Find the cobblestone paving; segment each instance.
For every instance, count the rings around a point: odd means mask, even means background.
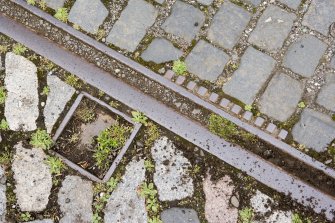
[[[154,4],[141,0],[130,0],[125,4],[107,4],[98,0],[88,5],[86,0],[76,0],[70,11],[70,21],[82,27],[85,31],[93,33],[106,27],[105,32],[109,33],[101,40],[118,48],[127,55],[135,59],[140,56],[143,61],[161,65],[154,71],[162,73],[171,68],[172,61],[179,59],[185,60],[187,68],[193,79],[201,85],[205,81],[209,86],[208,90],[217,92],[221,89],[221,93],[238,100],[242,108],[246,105],[251,105],[270,121],[278,121],[289,127],[285,130],[292,131],[292,119],[298,120],[302,109],[298,109],[298,103],[305,100],[309,108],[329,116],[334,115],[333,83],[327,79],[335,73],[335,55],[334,39],[331,35],[331,27],[335,22],[335,1],[310,0],[306,1],[294,0],[263,1],[258,0],[222,1],[205,0],[191,1],[171,0],[167,1],[159,0]],[[45,2],[53,8],[63,6],[64,0],[49,0]],[[91,17],[86,16],[88,10]],[[312,126],[310,132],[314,131]]]

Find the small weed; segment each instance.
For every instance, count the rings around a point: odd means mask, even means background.
[[[157,216],[155,216],[153,217],[148,219],[148,223],[163,223],[161,219]]]
[[[65,170],[67,168],[60,158],[56,157],[48,156],[47,160],[46,161],[47,164],[49,165],[51,174],[60,175],[64,169]]]
[[[97,141],[98,145],[95,150],[93,156],[96,162],[96,164],[100,169],[104,169],[108,167],[109,162],[108,162],[110,155],[114,152],[112,151],[123,147],[127,139],[128,135],[131,132],[131,128],[121,124],[118,121],[117,123],[101,132],[98,136]]]
[[[38,4],[39,4],[39,6],[42,10],[46,10],[47,7],[46,4],[45,0],[40,0]]]
[[[131,112],[132,116],[132,119],[134,122],[144,124],[142,125],[147,126],[147,121],[148,119],[142,112],[138,111],[133,111]]]
[[[174,61],[173,64],[172,70],[178,75],[184,75],[187,70],[187,67],[185,62],[180,60],[176,60],[178,61]]]
[[[252,105],[245,105],[244,108],[246,111],[252,111],[253,107]]]
[[[27,0],[27,2],[29,5],[33,5],[33,7],[36,3],[36,1],[34,0]]]
[[[74,135],[73,133],[69,139],[69,142],[73,144],[77,143],[79,141],[80,137],[80,133],[74,133]]]
[[[94,213],[92,220],[92,223],[99,223],[103,222],[103,220],[101,216],[100,217],[98,213]]]
[[[332,120],[335,121],[335,114],[332,115]]]
[[[306,106],[305,102],[302,101],[298,103],[298,107],[301,108],[305,108]]]
[[[78,79],[75,75],[71,74],[69,75],[67,75],[65,79],[65,82],[71,86],[75,88],[81,88],[81,85],[79,81],[79,77]]]
[[[0,45],[0,55],[2,53],[6,53],[8,51],[8,47],[5,45]]]
[[[150,147],[154,142],[155,141],[160,137],[160,133],[158,128],[154,123],[150,122],[148,122],[145,131],[146,137],[146,141],[144,143],[146,147]]]
[[[48,96],[50,92],[50,90],[49,86],[44,86],[41,94],[45,96]]]
[[[26,222],[32,220],[32,217],[29,212],[24,212],[26,213],[21,213],[20,216],[21,221]]]
[[[7,95],[4,87],[0,87],[0,105],[1,105],[5,103],[6,97]]]
[[[107,186],[107,190],[108,192],[112,192],[117,186],[120,180],[121,179],[117,178],[111,177],[109,181],[108,180],[106,184]]]
[[[59,20],[66,23],[68,20],[68,9],[66,8],[61,8],[57,9],[57,10],[54,16],[54,17]]]
[[[12,158],[12,153],[10,152],[6,149],[5,151],[0,153],[0,165],[5,166],[9,166],[11,162]]]
[[[294,213],[292,216],[292,223],[311,223],[311,220],[307,218],[303,220],[303,219],[298,213]]]
[[[77,30],[80,30],[80,26],[77,24],[73,24],[73,28]]]
[[[152,160],[145,160],[144,163],[145,169],[149,172],[153,172],[155,167],[155,165],[150,161]]]
[[[245,208],[239,211],[239,217],[240,223],[251,223],[252,221],[253,216],[253,212],[251,208]]]
[[[111,101],[110,100],[109,105],[114,108],[118,108],[120,105],[120,103],[116,101]]]
[[[106,33],[104,29],[99,29],[96,34],[96,40],[99,41],[106,36]]]
[[[4,119],[2,119],[0,123],[0,130],[5,131],[9,130],[9,126],[8,122]]]
[[[158,202],[157,199],[158,198],[147,198],[146,201],[146,209],[149,211],[153,211],[151,212],[157,213],[159,209],[159,207],[160,207]]]
[[[105,91],[99,90],[98,95],[100,98],[104,96],[105,93],[103,92]]]
[[[47,130],[42,130],[38,129],[35,133],[32,134],[32,137],[30,143],[33,147],[40,148],[46,150],[51,149],[49,148],[53,145],[53,141],[49,134],[45,131]]]
[[[145,181],[140,187],[139,192],[140,195],[145,198],[149,198],[154,199],[157,193],[157,191],[154,187],[154,184],[152,183],[147,184]]]
[[[76,112],[76,116],[83,122],[85,123],[89,123],[95,120],[96,116],[95,112],[94,111],[95,107],[84,106],[82,107]]]
[[[209,122],[209,130],[214,133],[226,139],[229,137],[227,136],[236,135],[238,134],[238,129],[236,125],[224,118],[218,115],[214,114],[213,113],[210,117]]]
[[[190,170],[191,175],[196,176],[199,172],[200,174],[201,168],[198,164],[193,165],[195,166]]]
[[[33,61],[37,60],[38,56],[35,54],[33,54],[27,57],[29,59],[27,60]]]
[[[27,49],[23,44],[17,43],[13,45],[12,52],[17,55],[21,55],[27,51]]]

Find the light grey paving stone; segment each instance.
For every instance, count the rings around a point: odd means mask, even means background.
[[[290,211],[279,211],[275,210],[265,221],[267,221],[264,223],[292,223],[292,212]]]
[[[242,108],[238,105],[235,104],[232,108],[231,110],[234,114],[238,115],[242,110]]]
[[[214,0],[197,0],[198,3],[202,4],[207,6],[212,4]]]
[[[319,62],[327,47],[327,45],[315,37],[310,35],[305,35],[290,46],[284,58],[283,64],[294,72],[295,72],[305,77],[310,77],[313,75],[316,68]]]
[[[243,31],[246,27],[251,17],[251,14],[242,8],[226,0],[222,5],[219,10],[215,15],[213,19],[212,23],[208,32],[208,38],[215,43],[222,47],[230,49],[234,47]]]
[[[152,41],[148,47],[143,53],[141,56],[145,61],[150,61],[154,62],[158,64],[171,61],[176,60],[182,56],[183,52],[175,47],[174,47],[172,43],[167,40],[161,38],[157,38]]]
[[[264,214],[271,211],[271,205],[273,202],[272,198],[271,198],[267,195],[257,190],[255,194],[251,197],[250,202],[250,203],[252,207],[255,212],[260,214]]]
[[[258,6],[263,0],[241,0],[244,2],[250,4],[254,6]]]
[[[302,24],[309,27],[314,30],[318,31],[324,35],[328,35],[329,31],[329,28],[332,23],[335,22],[335,1],[331,0],[327,1],[321,0],[313,0],[308,10],[303,19]]]
[[[270,51],[274,51],[279,50],[282,46],[290,31],[292,26],[293,26],[293,22],[296,18],[295,14],[287,12],[279,7],[273,5],[269,5],[262,15],[258,21],[257,26],[251,34],[249,38],[249,42],[256,45],[261,48]]]
[[[51,133],[53,127],[68,102],[72,97],[75,92],[75,89],[69,85],[62,81],[56,76],[47,76],[47,83],[49,87],[50,92],[49,92],[44,110],[45,125],[48,133]]]
[[[44,0],[47,6],[55,10],[56,10],[63,7],[65,2],[65,0]]]
[[[170,33],[182,38],[187,41],[190,42],[193,40],[199,31],[205,20],[205,16],[200,10],[189,4],[183,2],[179,0],[177,0],[172,7],[172,13],[163,24],[162,27],[166,32]]]
[[[190,81],[187,85],[187,89],[193,91],[191,90],[195,90],[194,89],[197,85],[194,81]]]
[[[186,77],[184,76],[178,76],[175,82],[176,84],[181,85],[183,84],[186,79]]]
[[[230,223],[237,222],[238,218],[238,209],[234,207],[230,204],[230,200],[233,195],[234,187],[232,184],[232,180],[229,176],[225,176],[219,180],[215,182],[211,181],[209,174],[205,179],[203,183],[203,188],[205,195],[205,216],[208,222],[209,223],[229,222]]]
[[[303,85],[298,81],[282,73],[274,76],[266,89],[260,100],[260,111],[265,114],[273,118],[282,122],[286,121],[293,114],[296,109],[298,103],[302,96],[303,92]]]
[[[171,208],[164,210],[161,214],[161,219],[163,222],[164,223],[200,223],[197,213],[195,210],[186,208]]]
[[[243,113],[243,118],[246,120],[250,121],[253,115],[253,113],[249,111],[245,111],[244,115]]]
[[[330,110],[335,112],[335,74],[331,74],[326,75],[326,84],[323,86],[322,86],[321,90],[318,95],[316,102],[320,105],[321,105]]]
[[[219,97],[219,95],[215,93],[211,93],[210,97],[209,98],[210,101],[214,103],[216,103],[218,101]]]
[[[6,207],[6,201],[7,203],[6,194],[6,178],[4,170],[0,165],[0,223],[5,223]]]
[[[334,55],[331,61],[330,66],[330,67],[334,69],[335,69],[335,57]]]
[[[168,70],[165,74],[164,77],[170,80],[172,79],[172,78],[175,74],[172,70]]]
[[[320,113],[306,107],[302,113],[299,122],[293,127],[292,134],[294,139],[301,144],[305,145],[308,148],[314,149],[315,151],[320,152],[325,151],[327,146],[335,137],[335,122],[328,116],[324,114]]]
[[[256,126],[261,127],[262,127],[263,123],[264,125],[265,119],[261,117],[257,117],[254,123]]]
[[[94,34],[98,32],[99,26],[103,23],[106,18],[108,14],[108,11],[104,5],[100,0],[76,0],[76,1],[70,11],[69,16],[69,21],[80,26],[82,29],[88,32]]]
[[[144,159],[139,161],[133,161],[128,164],[124,175],[122,178],[122,180],[112,194],[106,206],[104,219],[106,223],[117,223],[119,222],[130,223],[147,222],[147,215],[146,211],[145,200],[143,197],[139,196],[137,191],[140,186],[145,179],[145,174]]]
[[[23,211],[36,211],[34,212],[42,211],[46,208],[52,186],[52,179],[50,171],[50,167],[45,163],[46,156],[43,150],[34,148],[32,149],[27,149],[22,146],[22,143],[20,143],[15,146],[16,151],[12,167],[14,174],[15,183],[16,187],[15,192],[18,204],[22,212]]]
[[[199,88],[197,92],[201,97],[202,95],[202,97],[206,95],[208,91],[208,89],[202,86],[200,87]]]
[[[270,122],[266,128],[266,131],[272,134],[273,132],[274,134],[274,132],[277,128],[277,126],[275,124],[271,123]]]
[[[293,9],[297,9],[299,6],[301,2],[301,0],[279,0],[280,2],[284,4]]]
[[[120,18],[118,20],[114,25],[106,40],[109,43],[111,43],[121,48],[132,52],[136,50],[136,48],[145,35],[147,30],[153,25],[158,14],[158,13],[154,6],[147,2],[143,0],[129,0],[128,4],[121,14]]]
[[[229,106],[230,102],[231,101],[225,98],[223,98],[220,103],[220,106],[226,108]]]
[[[11,130],[18,131],[20,130],[25,131],[32,131],[36,129],[36,121],[39,115],[38,105],[39,101],[38,92],[38,86],[37,69],[34,63],[30,61],[22,56],[16,55],[10,52],[6,54],[5,64],[6,68],[5,87],[7,91],[7,95],[5,103],[5,116]]]
[[[162,137],[155,141],[154,145],[151,149],[152,156],[155,162],[155,171],[153,179],[158,191],[159,199],[162,201],[167,201],[180,200],[192,196],[194,191],[193,180],[188,173],[188,169],[192,167],[190,163],[175,146],[167,137]]]
[[[202,79],[211,81],[215,81],[222,72],[226,63],[228,62],[229,56],[224,52],[216,48],[212,45],[201,39],[192,50],[190,54],[187,57],[185,61],[188,67],[188,71],[196,75]]]
[[[275,60],[269,56],[251,47],[249,47],[244,54],[241,59],[241,64],[237,71],[235,71],[230,81],[227,82],[223,87],[223,91],[228,94],[238,99],[244,103],[249,105],[253,103],[258,92],[265,83],[269,77],[275,65]]]
[[[285,140],[288,134],[288,131],[287,131],[283,129],[281,130],[280,131],[278,135],[279,138]]]
[[[30,221],[26,223],[51,223],[55,222],[51,219],[46,219],[42,220],[40,220]]]
[[[91,223],[93,215],[92,210],[93,194],[92,183],[89,181],[83,180],[78,176],[72,176],[68,175],[62,183],[62,186],[58,193],[58,202],[61,211],[63,215],[59,222],[61,223],[76,222],[87,223]]]

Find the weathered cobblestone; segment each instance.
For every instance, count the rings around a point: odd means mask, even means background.
[[[334,55],[330,63],[330,67],[334,69],[335,69],[335,57]]]
[[[178,0],[177,0],[173,6],[171,15],[167,19],[163,24],[162,27],[166,32],[170,33],[182,38],[187,41],[190,42],[193,40],[199,31],[205,20],[204,14],[198,9],[193,6]]]
[[[297,18],[294,14],[286,12],[286,11],[276,6],[270,5],[264,12],[260,18],[255,29],[250,35],[249,42],[256,45],[261,48],[270,51],[275,51],[279,50],[282,46],[290,31],[293,24],[293,21]]]
[[[47,6],[55,10],[59,9],[57,8],[61,8],[63,7],[66,0],[44,0]]]
[[[327,45],[315,37],[310,35],[304,35],[297,41],[290,46],[288,50],[284,59],[284,66],[288,67],[293,71],[305,77],[310,77],[313,75],[316,68],[319,62],[327,47]]]
[[[299,6],[301,2],[301,0],[278,0],[282,3],[285,4],[291,8],[293,9],[297,9]]]
[[[251,4],[254,6],[258,6],[262,1],[263,0],[241,0],[246,3]]]
[[[305,145],[307,148],[311,148],[318,152],[325,151],[327,146],[335,137],[335,122],[328,116],[308,108],[302,112],[300,121],[293,127],[292,133],[295,140],[301,144]]]
[[[267,80],[270,76],[273,69],[275,65],[275,60],[269,56],[257,50],[250,46],[246,51],[241,60],[241,64],[239,68],[233,75],[230,81],[223,86],[223,91],[228,94],[238,99],[246,104],[252,104],[257,94],[263,85]]]
[[[314,30],[318,31],[324,35],[328,35],[329,31],[329,28],[332,23],[335,22],[335,1],[331,0],[327,1],[321,0],[313,0],[308,10],[303,19],[303,20],[302,24],[309,27]]]
[[[136,48],[145,35],[148,28],[153,25],[158,14],[156,9],[151,4],[146,2],[143,0],[130,0],[127,6],[123,12],[122,12],[120,17],[113,27],[107,38],[107,42],[129,51],[132,52],[136,50]]]
[[[260,103],[260,111],[273,118],[282,122],[286,121],[294,112],[300,99],[301,99],[303,92],[303,85],[298,81],[284,74],[276,74],[270,82],[267,88],[261,98]]]
[[[246,27],[251,17],[251,14],[242,8],[228,1],[225,1],[217,13],[214,17],[210,28],[208,32],[208,38],[215,43],[222,47],[230,49],[234,47],[243,31]]]
[[[320,105],[321,105],[330,110],[335,112],[335,74],[329,74],[327,75],[326,76],[326,83],[322,88],[317,98],[316,102]]]
[[[171,209],[164,210],[161,214],[161,218],[164,223],[200,223],[196,211],[192,209],[182,208],[169,208]]]
[[[69,21],[80,26],[82,29],[88,32],[93,34],[97,33],[99,27],[103,22],[107,16],[108,15],[108,11],[100,0],[76,0],[75,4],[73,6],[70,11],[69,16]]]
[[[210,44],[203,40],[200,40],[187,57],[185,61],[187,65],[188,71],[198,76],[202,79],[211,81],[215,81],[222,72],[226,63],[228,62],[229,56],[224,52],[216,48]]]
[[[142,53],[141,57],[146,61],[150,61],[154,62],[158,64],[170,61],[176,60],[180,57],[182,56],[183,52],[175,47],[174,47],[172,43],[167,40],[159,38],[155,38],[150,44],[146,50]]]

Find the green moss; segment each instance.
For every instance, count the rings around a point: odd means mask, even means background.
[[[12,52],[17,55],[21,55],[27,51],[27,49],[23,44],[17,43],[13,45]]]
[[[49,156],[46,161],[47,164],[49,165],[51,174],[59,175],[63,172],[62,171],[66,169],[66,167],[62,161],[62,160],[57,157],[55,157]]]
[[[187,67],[185,62],[180,60],[176,60],[178,61],[174,61],[173,64],[172,70],[178,75],[184,75],[187,70]]]
[[[40,148],[46,150],[50,149],[53,144],[53,141],[49,134],[45,131],[47,130],[42,130],[38,129],[34,134],[33,132],[30,143],[33,147]]]
[[[8,122],[4,119],[2,119],[0,123],[0,130],[5,131],[9,130],[9,126]]]
[[[54,16],[54,17],[59,20],[66,23],[68,20],[68,9],[66,8],[61,8],[57,9],[57,10]]]
[[[253,210],[250,208],[245,208],[239,211],[239,222],[244,223],[250,223],[252,222],[253,214]]]

